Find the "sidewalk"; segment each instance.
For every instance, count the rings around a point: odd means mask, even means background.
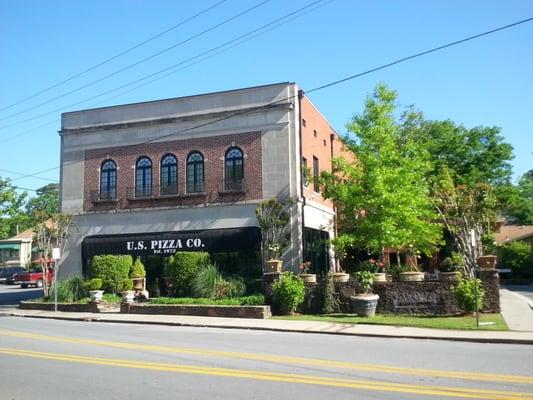
[[[14,307],[0,307],[0,315],[36,318],[44,318],[79,321],[93,321],[113,323],[126,323],[219,328],[232,329],[248,329],[269,331],[362,336],[396,338],[405,338],[497,343],[533,344],[533,306],[531,299],[507,289],[500,289],[500,295],[502,315],[509,327],[510,331],[470,331],[446,330],[378,325],[366,325],[362,324],[354,325],[314,321],[302,321],[208,317],[161,315],[121,314],[116,312],[102,313],[89,313],[57,312],[33,310],[24,310]]]
[[[55,312],[32,310],[21,310],[17,308],[1,308],[0,315],[82,321],[92,321],[118,323],[153,324],[157,325],[202,327],[236,329],[248,329],[270,331],[307,333],[316,334],[329,334],[376,337],[445,340],[491,343],[533,344],[533,331],[465,331],[402,327],[367,325],[351,325],[312,321],[295,321],[264,319],[252,319],[157,315],[107,313],[83,313]]]

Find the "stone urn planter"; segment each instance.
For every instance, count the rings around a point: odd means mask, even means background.
[[[399,275],[399,281],[404,282],[419,282],[424,281],[425,275],[423,272],[413,271],[409,271],[411,272],[401,272]]]
[[[89,293],[89,295],[91,302],[98,303],[100,303],[103,299],[104,290],[90,290]]]
[[[373,277],[373,281],[376,282],[387,282],[387,277],[385,273],[374,273]]]
[[[333,275],[333,281],[336,282],[340,283],[341,282],[348,282],[349,280],[350,275],[346,273],[340,272],[334,272]]]
[[[133,284],[133,289],[136,290],[141,291],[145,290],[145,278],[143,277],[134,277],[132,278]]]
[[[494,255],[486,255],[477,258],[477,264],[479,268],[486,269],[493,269],[496,267],[496,263],[497,257]]]
[[[129,290],[122,293],[122,298],[123,302],[128,303],[133,303],[135,298],[135,293],[133,290]]]
[[[271,259],[265,262],[265,273],[280,273],[282,268],[283,260]]]
[[[350,301],[352,309],[358,316],[363,317],[374,317],[379,297],[377,294],[361,294],[354,296],[350,296]]]
[[[438,278],[439,276],[439,281],[448,282],[455,282],[459,280],[460,276],[460,272],[439,272]]]
[[[316,283],[317,281],[317,279],[316,274],[301,273],[300,276],[304,283]]]

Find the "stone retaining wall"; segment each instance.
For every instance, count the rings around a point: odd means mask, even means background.
[[[82,304],[62,303],[58,303],[58,311],[67,312],[85,312],[96,313],[108,311],[118,311],[119,307],[118,304],[98,304],[92,303]],[[41,310],[46,311],[55,311],[54,303],[43,303],[27,301],[23,301],[19,302],[19,309]]]
[[[416,297],[417,298],[430,299],[434,294],[437,304],[436,311],[437,315],[457,315],[463,312],[458,306],[454,296],[449,292],[455,282],[427,281],[422,282],[375,282],[373,292],[380,296],[377,308],[377,313],[395,313],[394,299],[401,298],[407,299]],[[499,280],[497,271],[493,269],[480,270],[479,277],[482,281],[485,292],[484,305],[482,311],[488,313],[500,313],[499,288]],[[299,308],[299,312],[313,314],[321,313],[323,303],[325,282],[319,280],[317,284],[306,284],[306,296],[304,302]],[[350,296],[362,292],[357,284],[352,279],[345,283],[335,283],[335,293],[342,312],[348,313],[352,312],[349,301]],[[269,274],[264,280],[265,290],[265,302],[270,305],[272,301],[272,284],[279,278],[279,274]],[[433,307],[429,305],[419,306],[412,309],[407,308],[399,309],[399,313],[433,314]]]
[[[180,315],[198,316],[221,317],[248,318],[264,319],[271,317],[271,313],[270,306],[236,306],[214,305],[178,305],[156,304],[135,304],[121,303],[121,313],[137,314]]]

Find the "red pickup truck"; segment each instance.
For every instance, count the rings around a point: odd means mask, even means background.
[[[38,288],[43,287],[44,282],[44,278],[42,270],[38,269],[33,269],[28,272],[23,272],[15,274],[15,282],[20,283],[22,288],[26,288],[30,286],[34,286]],[[53,268],[48,268],[46,279],[48,283],[51,283],[53,278]]]

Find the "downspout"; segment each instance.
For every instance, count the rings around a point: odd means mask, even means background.
[[[302,100],[304,93],[301,89],[298,92],[298,113],[299,141],[299,160],[298,165],[300,165],[300,172],[299,170],[300,178],[300,195],[302,199],[301,219],[302,227],[302,235],[301,239],[302,243],[302,261],[306,261],[304,257],[306,253],[305,234],[304,235],[305,225],[305,211],[306,199],[304,195],[304,183],[302,177],[302,169],[303,149],[303,145],[302,138],[303,140],[302,129]]]

